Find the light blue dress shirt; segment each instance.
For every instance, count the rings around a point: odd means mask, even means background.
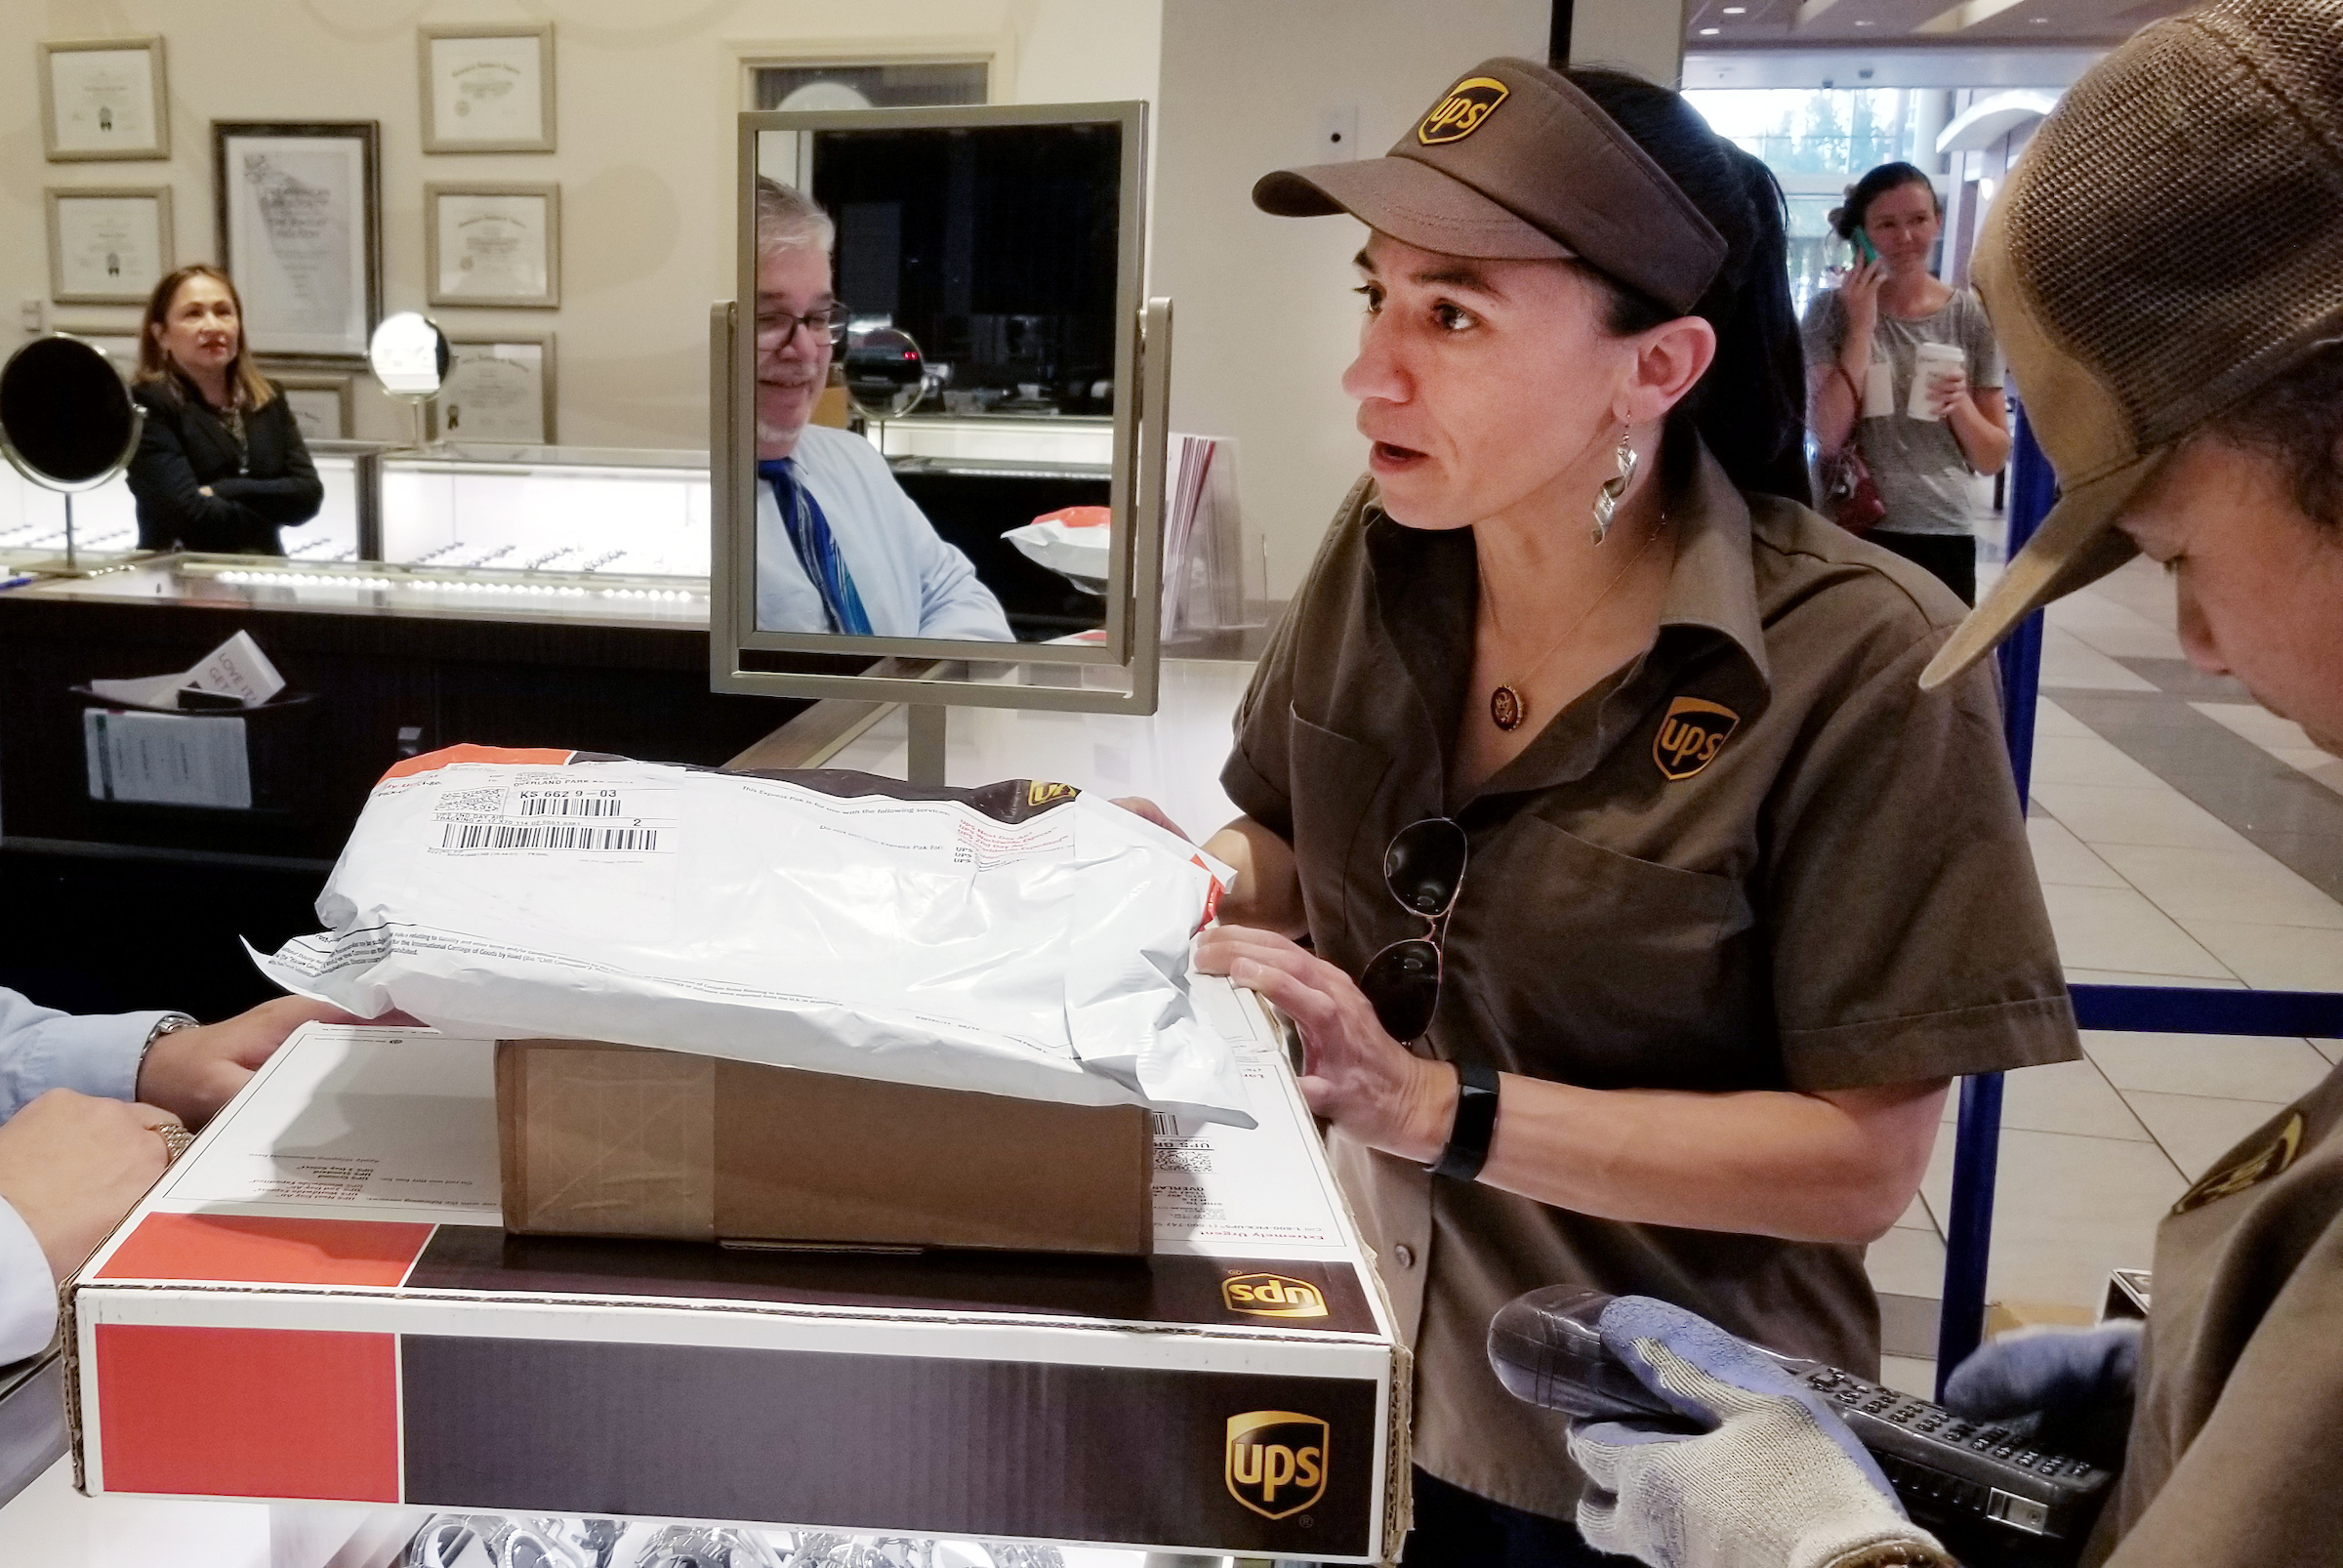
[[[73,1016],[36,1006],[18,993],[0,987],[0,1121],[6,1120],[42,1093],[59,1088],[126,1101],[134,1097],[142,1050],[163,1011],[112,1015]],[[39,1353],[55,1335],[59,1288],[39,1243],[24,1220],[4,1201],[0,1201],[0,1365]]]
[[[884,459],[865,438],[836,428],[808,425],[791,453],[802,482],[821,507],[877,637],[1013,641],[1003,608],[961,551],[945,542],[894,478]],[[831,627],[819,591],[801,565],[768,482],[757,485],[757,627],[763,632],[827,632]]]

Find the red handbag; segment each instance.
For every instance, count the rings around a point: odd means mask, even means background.
[[[1823,454],[1820,465],[1821,510],[1839,526],[1859,537],[1873,528],[1886,516],[1887,508],[1859,450],[1857,435],[1861,426],[1863,397],[1851,375],[1838,363],[1832,367],[1848,387],[1852,400],[1853,415],[1848,433],[1836,451]]]

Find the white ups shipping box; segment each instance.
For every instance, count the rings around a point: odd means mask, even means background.
[[[518,1235],[502,1226],[493,1045],[412,1030],[309,1026],[274,1057],[93,1258],[70,1287],[67,1341],[77,1473],[86,1492],[389,1505],[455,1510],[643,1516],[1360,1562],[1394,1556],[1407,1519],[1409,1363],[1271,1024],[1253,998],[1208,979],[1197,998],[1241,1052],[1255,1131],[1155,1119],[1152,1253],[1143,1259],[953,1251],[747,1250],[705,1243]]]

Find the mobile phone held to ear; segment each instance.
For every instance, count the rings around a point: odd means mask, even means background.
[[[2083,1461],[2034,1449],[2009,1426],[1964,1421],[1940,1407],[1820,1363],[1752,1346],[1825,1398],[1872,1454],[1913,1521],[1937,1532],[1963,1560],[1991,1562],[2005,1568],[2054,1568],[2076,1561],[2113,1480],[2111,1472]],[[1494,1372],[1515,1398],[1584,1421],[1620,1421],[1681,1433],[1698,1429],[1603,1345],[1598,1322],[1612,1296],[1579,1287],[1557,1286],[1526,1294],[1500,1310],[1489,1329],[1488,1352]]]
[[[1876,264],[1880,259],[1879,254],[1863,227],[1859,227],[1853,231],[1852,239],[1858,264]]]

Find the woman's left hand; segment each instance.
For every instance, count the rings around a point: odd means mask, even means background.
[[[1450,1065],[1418,1057],[1383,1030],[1369,1000],[1347,973],[1272,932],[1245,927],[1213,926],[1199,935],[1196,945],[1197,968],[1258,993],[1293,1017],[1304,1045],[1304,1064],[1299,1086],[1312,1111],[1367,1145],[1424,1163],[1438,1158],[1454,1117],[1458,1082]]]
[[[1965,371],[1952,368],[1930,377],[1929,399],[1932,410],[1939,419],[1949,420],[1954,417],[1963,405],[1969,403],[1969,389]]]

